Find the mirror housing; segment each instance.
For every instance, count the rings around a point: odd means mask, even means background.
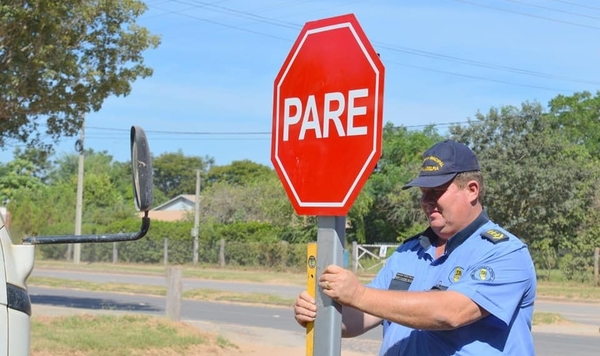
[[[132,173],[134,198],[137,210],[146,212],[151,209],[153,202],[153,186],[152,173],[153,175],[151,156],[146,136],[144,130],[138,126],[132,126],[130,134],[131,165]]]
[[[131,167],[132,171],[133,190],[135,203],[137,210],[145,213],[142,219],[142,224],[140,230],[134,233],[123,233],[100,235],[101,234],[77,235],[37,236],[24,238],[23,244],[39,245],[41,244],[86,243],[111,242],[138,240],[146,235],[150,226],[150,219],[147,215],[153,203],[153,178],[151,156],[145,132],[140,126],[132,126],[130,133]]]

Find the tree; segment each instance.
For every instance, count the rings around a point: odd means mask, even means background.
[[[595,190],[600,174],[597,161],[592,158],[585,147],[571,142],[569,132],[555,125],[553,117],[545,113],[539,103],[523,103],[521,107],[506,106],[499,109],[493,108],[485,115],[478,113],[475,121],[471,121],[465,126],[454,126],[449,129],[454,138],[469,145],[478,155],[487,183],[484,204],[491,218],[502,225],[528,243],[533,244],[533,248],[545,246],[556,250],[560,247],[572,249],[584,243],[581,229],[587,224],[590,208],[599,202]]]
[[[47,148],[42,142],[42,136],[38,129],[45,124],[45,134],[56,140],[63,135],[72,136],[79,130],[85,113],[100,110],[105,99],[111,95],[124,96],[129,94],[132,81],[152,75],[152,70],[144,64],[142,53],[149,48],[156,48],[159,43],[158,37],[151,35],[147,29],[136,24],[136,19],[146,11],[146,4],[137,0],[33,0],[27,1],[7,0],[0,3],[0,122],[0,147],[10,140],[16,140]]]
[[[196,171],[200,168],[202,177],[214,163],[214,159],[209,157],[187,156],[186,157],[181,150],[176,153],[165,153],[153,159],[153,175],[155,188],[164,194],[169,200],[181,194],[194,194],[196,190]],[[163,202],[158,201],[154,201],[159,204]],[[203,184],[200,188],[204,189]]]
[[[243,185],[275,176],[274,170],[273,170],[267,166],[247,160],[242,160],[240,161],[233,161],[231,164],[222,166],[212,166],[206,176],[206,185],[209,186],[218,182],[226,183],[232,185]]]
[[[39,178],[35,177],[34,172],[35,168],[32,162],[21,159],[17,159],[6,164],[6,174],[0,176],[0,204],[4,205],[8,202],[11,201],[20,189],[36,190],[42,183]]]
[[[586,147],[595,158],[600,158],[600,91],[594,96],[589,92],[584,92],[576,93],[571,96],[567,96],[559,95],[555,98],[551,100],[549,104],[550,112],[555,118],[553,122],[557,128],[564,129],[567,133],[572,143],[585,145]]]

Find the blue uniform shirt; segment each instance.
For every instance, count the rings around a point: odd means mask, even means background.
[[[380,356],[435,355],[534,355],[531,326],[536,288],[536,274],[527,246],[516,237],[489,220],[487,213],[483,212],[474,222],[447,241],[444,254],[436,259],[434,242],[437,238],[431,229],[403,243],[386,262],[385,266],[368,286],[373,288],[415,291],[451,290],[464,294],[491,314],[474,323],[452,330],[442,331],[418,330],[384,320],[383,325],[384,332]]]

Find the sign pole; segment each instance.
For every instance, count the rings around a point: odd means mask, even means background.
[[[337,356],[341,355],[341,325],[342,319],[341,310],[341,306],[323,293],[320,287],[316,294],[316,303],[318,312],[314,323],[314,327],[317,332],[314,333],[314,356]],[[343,253],[344,249],[346,216],[318,216],[317,251],[317,276],[321,276],[322,272],[327,266],[332,265],[343,266]]]
[[[317,259],[316,261],[317,253],[317,243],[312,242],[307,245],[307,291],[314,299],[316,296],[316,279],[317,273],[316,269]],[[309,322],[306,327],[306,356],[314,356],[314,322]]]

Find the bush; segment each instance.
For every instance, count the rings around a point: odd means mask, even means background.
[[[559,266],[563,275],[566,280],[570,281],[574,280],[580,282],[586,282],[589,278],[589,272],[590,266],[587,259],[583,257],[579,256],[575,257],[571,254],[567,254],[560,259]]]

